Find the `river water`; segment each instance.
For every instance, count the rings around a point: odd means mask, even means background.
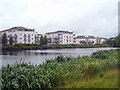
[[[105,47],[107,48],[77,48],[61,49],[55,49],[39,50],[31,50],[19,51],[15,51],[11,52],[7,51],[0,53],[1,60],[0,64],[1,62],[1,65],[5,65],[4,66],[8,64],[15,64],[16,62],[20,62],[20,60],[21,60],[28,63],[29,62],[30,62],[35,65],[37,65],[41,64],[46,60],[53,59],[58,56],[60,55],[67,56],[75,57],[82,56],[88,56],[92,54],[92,53],[100,50],[105,50],[116,49],[118,48]]]

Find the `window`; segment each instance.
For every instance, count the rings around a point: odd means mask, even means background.
[[[15,34],[14,37],[17,37],[17,34]]]
[[[10,37],[12,37],[12,34],[10,34]]]

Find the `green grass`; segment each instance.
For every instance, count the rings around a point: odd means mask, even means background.
[[[94,78],[97,78],[97,76],[101,76],[100,77],[104,76],[104,77],[103,82],[100,78],[101,83],[100,86],[102,87],[106,87],[102,85],[102,82],[105,84],[107,84],[107,81],[106,80],[108,76],[104,73],[111,70],[116,69],[119,67],[120,67],[120,63],[118,63],[118,50],[108,50],[110,51],[104,50],[106,51],[99,51],[95,53],[94,53],[90,56],[81,57],[75,58],[59,56],[53,60],[49,60],[42,64],[43,65],[36,66],[32,65],[29,63],[24,63],[24,62],[13,64],[15,65],[10,65],[4,66],[0,69],[2,73],[2,78],[0,78],[1,81],[0,86],[2,88],[23,88],[21,89],[30,88],[49,88],[58,87],[62,87],[73,84],[77,81],[79,84],[81,80],[84,83],[82,84],[84,87],[88,87],[83,85],[87,83],[83,80],[87,80]],[[77,85],[76,87],[80,86],[76,84]],[[94,79],[93,80],[93,82],[95,82]],[[97,82],[97,79],[96,80]],[[89,82],[88,83],[89,85]],[[107,85],[108,86],[109,84]],[[111,86],[112,88],[112,85]]]
[[[118,71],[119,70],[115,69],[108,72],[104,73],[103,73],[102,77],[101,75],[87,80],[83,79],[85,80],[75,82],[74,80],[73,83],[68,85],[64,86],[64,88],[118,88]]]

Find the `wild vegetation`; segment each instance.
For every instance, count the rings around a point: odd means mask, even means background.
[[[11,88],[11,89],[15,88],[15,89],[19,88],[23,89],[30,88],[46,88],[61,87],[65,87],[68,85],[72,86],[71,85],[75,82],[78,81],[81,86],[80,82],[83,82],[83,80],[88,80],[92,78],[98,77],[102,79],[102,78],[106,78],[106,76],[105,72],[115,69],[117,69],[120,67],[120,63],[118,63],[118,50],[108,50],[110,51],[104,50],[106,51],[99,51],[94,53],[90,56],[79,57],[77,58],[67,57],[59,56],[53,60],[48,60],[41,65],[38,66],[30,64],[31,63],[24,63],[24,62],[13,64],[15,65],[10,65],[4,66],[1,68],[2,76],[1,80],[1,84],[0,84],[2,89],[7,88]],[[94,86],[97,85],[96,87],[102,87],[99,85],[94,82]],[[104,84],[107,84],[111,82],[109,82],[104,82]],[[83,84],[81,88],[85,88],[85,84],[84,86]],[[117,85],[112,87],[116,87],[117,89]],[[97,81],[96,79],[96,83],[98,83]],[[114,83],[117,84],[117,82]],[[109,88],[109,86],[106,87]]]
[[[69,48],[88,48],[101,47],[110,47],[110,45],[102,44],[104,45],[79,45],[75,44],[65,45],[44,45],[30,44],[17,44],[13,45],[7,44],[2,46],[2,50],[6,50],[9,51],[7,50],[11,51],[22,50],[30,50],[43,49],[56,49]]]
[[[119,87],[118,82],[119,79],[118,78],[119,72],[118,74],[118,69],[114,69],[112,70],[111,70],[107,72],[105,72],[99,76],[97,76],[88,80],[77,81],[72,83],[73,84],[69,84],[63,87],[66,88],[108,88],[112,89],[113,88],[115,90],[115,89],[118,90],[118,85]]]

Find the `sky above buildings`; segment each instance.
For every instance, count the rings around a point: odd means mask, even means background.
[[[0,31],[3,30],[8,29],[15,26],[21,26],[29,28],[34,29],[39,33],[44,34],[44,33],[58,30],[63,30],[74,31],[75,34],[84,35],[90,35],[104,37],[108,37],[106,38],[117,36],[118,32],[118,1],[120,0],[0,0]]]

